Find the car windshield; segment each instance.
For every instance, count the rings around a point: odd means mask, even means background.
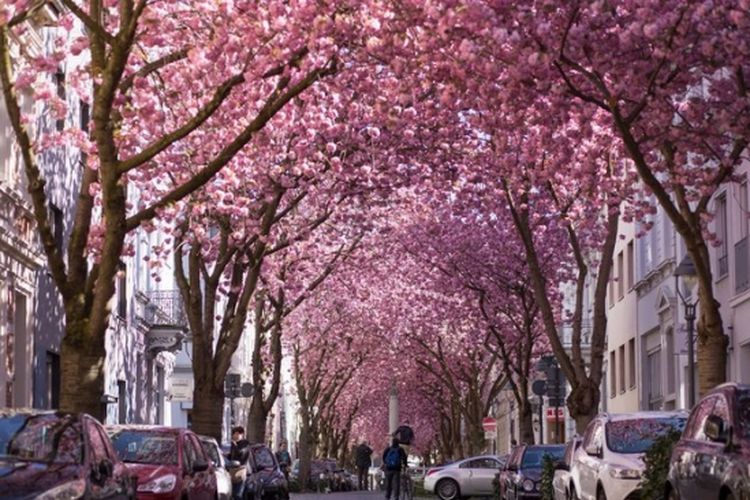
[[[743,437],[750,439],[750,390],[742,390],[738,392],[737,401],[739,423]]]
[[[26,414],[0,417],[0,455],[5,459],[54,463],[81,463],[83,446],[81,425],[78,421],[70,416],[60,416],[53,414],[32,415]]]
[[[115,449],[120,458],[125,462],[149,464],[164,464],[177,465],[177,439],[175,435],[148,431],[123,430],[115,432],[110,436]]]
[[[269,449],[265,447],[259,447],[254,449],[253,450],[253,457],[256,465],[258,469],[270,469],[275,467],[275,464],[273,456]]]
[[[206,440],[202,440],[203,447],[208,455],[210,460],[217,466],[221,465],[218,448],[212,441]]]
[[[639,418],[611,421],[606,424],[606,437],[609,449],[615,453],[634,454],[645,453],[657,438],[665,435],[671,431],[681,432],[687,420],[683,417],[668,417],[666,418]]]
[[[530,447],[525,450],[521,462],[521,469],[532,468],[541,468],[544,456],[549,456],[556,461],[562,459],[564,452],[564,446],[557,447]]]

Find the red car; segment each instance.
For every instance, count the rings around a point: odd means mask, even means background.
[[[137,496],[138,500],[183,500],[215,500],[217,494],[216,475],[197,435],[188,429],[157,426],[108,426],[107,430],[117,453],[126,466],[138,477]]]

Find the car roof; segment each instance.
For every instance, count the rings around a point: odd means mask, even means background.
[[[90,418],[96,420],[88,414],[82,413],[76,413],[64,412],[57,410],[44,410],[29,408],[2,408],[0,411],[0,417],[10,417],[18,415],[38,416],[47,415],[61,417],[71,417],[75,419]]]
[[[189,429],[183,428],[172,427],[160,425],[132,424],[117,424],[115,425],[106,425],[104,429],[114,431],[133,431],[152,432],[177,435],[190,432]]]
[[[600,416],[609,421],[623,421],[639,419],[665,419],[679,417],[687,418],[689,412],[686,410],[680,410],[676,411],[643,411],[623,413],[617,413],[603,414]]]

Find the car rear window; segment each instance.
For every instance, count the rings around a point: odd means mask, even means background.
[[[268,448],[264,447],[253,448],[253,456],[256,466],[260,469],[271,469],[275,467],[275,462],[273,456],[271,452]]]
[[[83,442],[81,424],[70,416],[60,416],[53,414],[30,415],[24,414],[0,417],[0,455],[7,460],[31,461],[51,463],[80,463],[82,459]]]
[[[177,439],[175,435],[146,431],[138,431],[126,430],[114,432],[110,437],[118,456],[125,462],[149,464],[164,464],[177,465]]]
[[[606,424],[606,438],[609,449],[615,453],[634,454],[645,453],[656,439],[667,434],[672,431],[682,432],[687,418],[681,417],[669,417],[667,418],[639,418],[611,421]]]
[[[527,448],[524,453],[521,463],[521,468],[542,468],[542,461],[545,455],[550,456],[553,460],[558,461],[563,457],[565,449],[563,445],[558,447],[532,448]]]

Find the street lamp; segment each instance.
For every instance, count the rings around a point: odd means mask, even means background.
[[[686,254],[673,273],[675,277],[675,290],[683,305],[684,309],[684,317],[687,325],[688,345],[688,404],[691,409],[695,404],[695,370],[694,347],[694,324],[696,317],[696,302],[692,301],[688,302],[679,291],[678,280],[681,276],[685,286],[690,290],[692,296],[692,290],[696,283],[698,278],[694,264],[689,254]]]

